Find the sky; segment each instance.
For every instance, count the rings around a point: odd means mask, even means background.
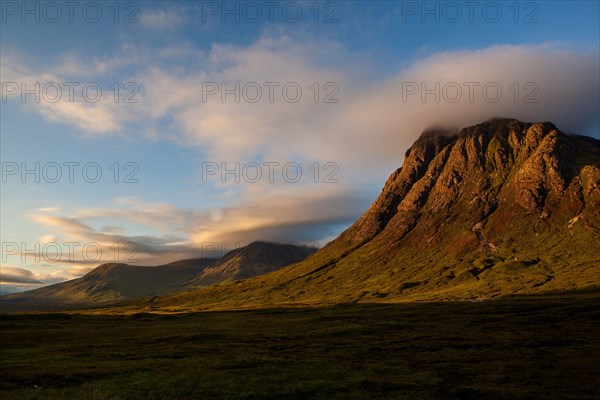
[[[599,137],[600,11],[598,1],[451,2],[437,1],[227,1],[22,2],[4,1],[1,6],[0,45],[2,96],[0,104],[0,152],[2,168],[0,223],[2,248],[0,293],[22,291],[79,277],[105,261],[154,266],[186,258],[211,257],[257,240],[323,246],[354,222],[378,195],[387,177],[402,164],[404,153],[424,129],[434,126],[462,128],[497,116],[530,121],[553,121],[562,131]]]

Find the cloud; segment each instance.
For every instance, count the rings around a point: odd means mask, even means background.
[[[498,45],[482,49],[441,52],[407,63],[408,67],[383,75],[372,72],[381,68],[372,60],[365,60],[333,41],[298,39],[279,33],[265,35],[248,46],[214,43],[208,53],[187,44],[163,50],[136,48],[129,54],[124,45],[119,51],[119,57],[94,58],[92,63],[73,67],[82,58],[70,53],[62,59],[62,64],[51,67],[51,71],[89,71],[90,75],[116,72],[125,64],[133,71],[123,81],[131,80],[139,85],[139,104],[112,103],[107,95],[97,103],[59,101],[55,104],[44,101],[32,106],[49,121],[67,123],[96,135],[114,134],[130,127],[139,132],[139,139],[144,140],[150,131],[157,139],[172,140],[202,149],[218,160],[265,157],[311,158],[345,163],[352,173],[369,172],[358,159],[365,160],[375,170],[398,165],[405,150],[422,130],[434,123],[464,126],[497,116],[514,117],[529,121],[552,120],[563,130],[584,133],[597,132],[600,123],[597,111],[599,105],[598,58],[596,49],[573,49],[564,44]],[[32,72],[9,57],[2,65],[8,80],[23,81],[29,85],[36,81],[69,81],[46,71]],[[239,92],[254,95],[256,86],[263,90],[260,100],[255,103],[229,95],[222,101],[220,84],[230,89],[240,84]],[[177,8],[160,11],[148,11],[148,21],[158,24],[178,17]],[[291,103],[283,98],[283,86],[289,83],[297,84],[303,91],[299,102]],[[219,93],[202,98],[208,84],[219,84]],[[274,101],[270,103],[267,82],[275,82]],[[328,94],[339,103],[323,103]],[[438,96],[431,93],[422,98],[423,89],[434,90]],[[502,92],[498,101],[492,100],[498,87]],[[407,90],[416,88],[420,92],[407,95]],[[462,92],[459,100],[455,101],[457,89]],[[475,99],[468,100],[471,88]]]
[[[39,243],[43,245],[43,244],[47,244],[57,242],[58,238],[56,236],[52,235],[44,235],[38,239]]]
[[[599,85],[597,52],[584,49],[574,50],[560,44],[492,46],[488,48],[437,53],[417,60],[395,73],[374,77],[363,61],[351,64],[352,56],[334,42],[299,42],[287,36],[266,36],[248,47],[214,44],[203,65],[196,70],[171,72],[167,69],[157,67],[141,73],[137,80],[145,83],[145,103],[152,117],[171,119],[174,126],[179,127],[180,141],[200,148],[216,160],[229,162],[260,161],[331,161],[340,166],[341,182],[333,187],[296,185],[291,188],[280,180],[272,185],[239,184],[237,202],[221,207],[219,221],[205,221],[192,236],[194,242],[255,239],[272,240],[325,237],[337,220],[342,224],[367,207],[355,189],[375,183],[380,186],[389,173],[402,164],[403,154],[421,132],[432,125],[463,127],[497,116],[513,117],[528,121],[553,120],[562,130],[583,133],[598,132]],[[215,96],[206,102],[200,100],[205,82],[225,83],[230,88],[236,83],[260,82],[297,83],[305,90],[305,96],[297,103],[283,101],[279,91],[279,100],[253,103]],[[317,103],[308,88],[315,83],[334,82],[339,88],[339,103],[323,104],[323,86]],[[436,95],[406,95],[407,86],[430,89],[438,87]],[[464,91],[458,101],[443,87],[458,87]],[[493,90],[499,87],[502,93],[496,100]],[[474,98],[469,98],[469,85],[474,88]]]
[[[0,269],[0,280],[2,283],[25,284],[44,284],[44,282],[36,278],[36,276],[30,271],[25,269],[12,267],[8,267],[2,266]]]
[[[257,184],[243,193],[238,203],[221,209],[218,218],[205,220],[192,234],[193,243],[222,242],[227,244],[240,243],[244,245],[257,240],[292,243],[312,244],[317,242],[320,247],[327,243],[323,240],[340,231],[340,227],[348,226],[358,218],[372,200],[356,191],[340,191],[333,187],[320,191],[307,191],[305,187],[291,185],[284,190],[280,187],[271,187],[267,184]]]
[[[514,45],[492,46],[481,50],[446,52],[436,54],[415,63],[387,83],[388,89],[380,89],[370,96],[370,101],[392,100],[383,112],[392,114],[393,103],[401,104],[397,117],[418,127],[424,127],[428,124],[442,124],[463,127],[496,116],[512,117],[528,121],[540,121],[551,120],[564,130],[579,132],[598,132],[600,121],[596,110],[600,107],[599,82],[600,68],[597,51],[573,50],[559,44],[544,44],[540,45]],[[435,84],[446,85],[456,83],[462,87],[462,98],[456,102],[449,101],[456,95],[450,88],[446,97],[442,89],[437,103],[434,95],[421,96],[422,92],[409,98],[407,102],[399,101],[403,85],[409,82],[424,84],[427,89],[435,88]],[[470,101],[467,86],[469,82],[478,85],[473,88],[474,101]],[[502,89],[501,95],[496,95],[496,88]],[[488,84],[487,97],[485,88]]]
[[[250,45],[213,44],[208,53],[192,48],[181,52],[155,51],[156,59],[148,58],[144,50],[137,50],[132,78],[141,85],[140,102],[133,113],[126,114],[123,108],[105,104],[70,109],[50,104],[33,105],[43,115],[103,136],[135,125],[143,141],[150,131],[155,140],[167,140],[198,149],[204,159],[219,162],[301,162],[306,168],[314,162],[335,162],[339,167],[339,184],[289,184],[278,177],[275,182],[212,184],[211,189],[222,194],[224,201],[216,207],[199,210],[182,209],[169,204],[147,202],[129,197],[102,208],[72,210],[66,217],[39,211],[31,217],[58,237],[103,243],[136,242],[141,262],[156,263],[200,255],[203,242],[248,242],[253,240],[310,241],[332,237],[340,228],[352,222],[369,205],[368,193],[375,194],[389,174],[402,164],[404,153],[422,131],[432,125],[463,127],[497,116],[512,117],[528,121],[552,120],[564,131],[599,135],[599,66],[597,49],[571,48],[564,44],[499,45],[481,49],[441,52],[407,62],[405,68],[383,74],[373,73],[373,60],[356,59],[356,55],[335,42],[324,40],[298,40],[286,35],[266,35]],[[214,95],[204,101],[202,95],[208,82],[232,87],[254,82],[263,88],[263,97],[257,103]],[[285,83],[299,84],[304,94],[298,102],[283,101],[282,88]],[[265,82],[277,82],[276,100],[270,103]],[[13,67],[18,76],[45,76],[43,72],[32,72]],[[168,58],[192,54],[185,63],[170,63]],[[337,103],[323,103],[323,99],[336,90]],[[497,87],[503,92],[497,100],[492,98]],[[434,90],[422,97],[422,89]],[[107,62],[107,68],[121,68]],[[463,90],[456,100],[456,88]],[[332,82],[334,91],[324,85]],[[314,100],[316,86],[320,91]],[[82,259],[76,260],[87,269]]]
[[[144,103],[155,118],[171,118],[181,133],[180,140],[205,149],[218,160],[251,159],[259,155],[294,158],[312,153],[321,146],[332,144],[324,142],[317,146],[313,146],[321,138],[330,136],[326,129],[330,119],[335,117],[344,107],[334,104],[322,104],[324,97],[335,90],[319,87],[318,104],[314,102],[315,81],[320,87],[330,82],[338,87],[346,80],[350,81],[356,73],[318,61],[333,56],[341,59],[347,57],[336,43],[301,44],[286,36],[278,37],[268,36],[245,48],[228,45],[214,45],[200,68],[188,74],[174,74],[162,68],[155,68],[139,75],[136,79],[144,83]],[[203,98],[202,94],[207,91],[208,85],[218,85],[219,94]],[[295,96],[296,86],[302,91],[299,101],[293,103],[285,100],[285,95]],[[224,90],[235,88],[239,84],[238,96],[230,95],[222,96]],[[253,96],[261,99],[254,103],[244,100]],[[272,90],[266,85],[272,83]]]
[[[102,208],[80,209],[75,212],[75,218],[90,220],[111,218],[123,220],[150,227],[163,232],[169,231],[173,232],[186,231],[190,225],[197,223],[197,221],[205,216],[203,213],[191,210],[182,209],[170,204],[144,201],[135,197],[122,197],[115,200],[115,207],[109,208]],[[108,232],[113,231],[115,227],[109,227]]]
[[[30,214],[31,219],[40,224],[50,227],[58,227],[64,232],[71,233],[75,233],[87,231],[91,231],[91,228],[80,221],[74,218],[68,217],[63,217],[50,215],[40,214]]]
[[[80,277],[86,274],[94,269],[97,265],[95,263],[94,265],[80,266],[82,265],[71,266],[66,269],[66,272],[71,275],[78,277]]]
[[[143,27],[153,29],[160,29],[160,30],[177,28],[181,26],[185,23],[185,10],[181,7],[171,6],[163,9],[144,9],[140,16],[140,23]]]
[[[4,56],[1,63],[3,74],[3,95],[8,100],[21,102],[26,107],[40,114],[46,121],[71,125],[91,135],[100,135],[115,134],[123,130],[126,123],[132,122],[131,112],[136,103],[124,103],[125,95],[121,90],[118,95],[111,88],[115,81],[109,83],[91,79],[87,80],[74,79],[48,71],[33,71],[26,67],[14,57]],[[83,66],[71,66],[70,69],[83,69]],[[124,86],[127,81],[123,81],[119,86]],[[25,90],[33,94],[24,95]]]
[[[191,243],[188,235],[200,222],[202,215],[188,210],[180,209],[168,204],[146,203],[134,198],[116,199],[113,208],[93,208],[72,210],[69,217],[37,211],[29,214],[29,218],[49,231],[49,234],[43,236],[37,250],[33,244],[29,244],[25,257],[61,264],[70,264],[68,272],[73,275],[79,275],[88,271],[93,266],[108,262],[121,262],[145,265],[153,265],[188,258],[200,257],[203,249]],[[132,229],[141,233],[130,233]],[[21,257],[21,253],[12,255]]]
[[[158,67],[142,71],[136,79],[144,84],[144,110],[150,118],[170,120],[179,136],[165,138],[201,148],[217,160],[313,160],[338,162],[356,182],[367,181],[400,165],[404,152],[422,131],[432,125],[463,127],[494,117],[502,116],[531,121],[553,120],[564,131],[598,134],[600,123],[597,111],[599,105],[599,69],[597,51],[585,49],[573,50],[561,44],[491,46],[483,49],[437,53],[415,61],[395,73],[379,76],[370,73],[366,62],[353,60],[352,55],[333,42],[298,42],[287,36],[276,37],[266,36],[249,46],[214,45],[199,68],[187,72]],[[230,89],[236,84],[257,83],[262,86],[263,96],[259,102],[237,101],[232,94],[224,99],[218,94],[202,101],[207,82],[223,84]],[[288,82],[297,83],[303,90],[303,97],[296,103],[283,101],[281,87]],[[276,82],[281,85],[275,90],[276,102],[268,102],[264,82]],[[324,95],[335,92],[323,86],[332,81],[339,103],[323,103]],[[320,83],[318,102],[313,100],[314,91],[309,88],[316,82]],[[419,92],[412,94],[407,90],[416,88]],[[423,96],[425,90],[436,92]]]
[[[26,269],[2,265],[0,268],[0,293],[1,295],[26,291],[76,278],[81,275],[71,274],[60,267],[50,272],[36,272]]]
[[[202,257],[209,255],[214,256],[214,245],[226,252],[234,248],[259,240],[322,246],[327,243],[322,238],[330,238],[342,228],[351,224],[368,205],[371,199],[357,191],[340,191],[332,184],[326,190],[308,192],[302,185],[290,185],[283,187],[266,182],[247,187],[237,202],[201,211],[186,210],[162,203],[148,203],[136,198],[118,198],[106,208],[86,208],[70,210],[70,217],[36,211],[28,215],[49,232],[43,236],[37,249],[31,244],[27,245],[28,250],[11,256],[53,263],[55,265],[66,265],[66,273],[72,276],[80,276],[99,264],[109,262],[120,262],[142,265],[158,265],[182,259]]]

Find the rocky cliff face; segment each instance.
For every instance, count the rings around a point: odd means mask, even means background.
[[[317,254],[330,272],[346,271],[339,278],[347,282],[350,269],[356,269],[352,279],[366,278],[365,298],[372,297],[375,281],[382,285],[375,291],[385,297],[426,298],[487,297],[515,293],[532,293],[600,286],[600,254],[592,243],[600,242],[600,142],[592,138],[565,134],[549,122],[527,123],[505,119],[495,119],[455,132],[425,132],[406,154],[404,165],[390,176],[378,198],[364,215],[337,239]],[[505,273],[512,268],[514,274]]]
[[[420,234],[418,241],[432,239],[449,220],[480,231],[489,224],[493,231],[487,232],[493,237],[500,236],[521,218],[535,215],[541,222],[537,225],[549,225],[564,231],[564,222],[573,218],[594,219],[597,215],[597,208],[600,197],[599,142],[591,138],[565,135],[550,123],[524,123],[514,120],[493,120],[485,123],[464,129],[454,134],[428,132],[423,134],[406,155],[404,166],[392,174],[379,197],[367,212],[349,229],[337,239],[338,243],[364,244],[381,234],[392,243],[397,243],[416,230]]]

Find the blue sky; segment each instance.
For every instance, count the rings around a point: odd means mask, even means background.
[[[212,242],[228,250],[258,239],[323,246],[357,218],[377,195],[388,175],[402,163],[403,154],[424,128],[436,124],[460,127],[500,115],[527,120],[551,120],[564,130],[598,137],[599,1],[477,2],[470,11],[465,2],[399,2],[390,1],[278,2],[271,21],[268,2],[138,2],[82,2],[69,21],[69,10],[60,5],[60,15],[47,2],[28,2],[25,10],[21,2],[3,2],[0,46],[2,63],[1,150],[3,179],[1,197],[2,291],[21,290],[80,276],[101,262],[124,261],[152,265],[200,255]],[[209,164],[233,168],[240,164],[240,183],[231,175],[203,175]],[[211,87],[234,89],[239,82],[241,102],[233,95],[201,95]],[[97,103],[84,99],[81,87],[92,84],[103,90]],[[82,167],[91,163],[103,173],[97,183],[81,175]],[[303,90],[298,102],[287,101],[281,88],[290,84]],[[126,260],[109,247],[135,245],[135,258]],[[90,243],[103,249],[103,257],[83,257],[81,250]],[[485,85],[501,88],[502,96],[493,101],[483,95]],[[34,90],[40,83],[40,102],[31,94],[21,98],[21,85]],[[40,183],[32,174],[21,177],[22,167],[33,169],[39,163]],[[47,179],[56,164],[61,166],[62,177],[56,182]],[[285,166],[303,174],[297,182],[283,174]],[[407,92],[424,84],[439,95]],[[52,243],[59,245],[63,259],[51,260]],[[273,101],[268,101],[266,81],[276,83]],[[65,82],[79,83],[70,102]],[[473,101],[466,96],[468,82],[477,84]],[[252,183],[244,174],[252,176],[259,164],[263,176]],[[257,102],[249,101],[258,85],[263,93]],[[66,257],[69,242],[77,242],[73,257]],[[464,92],[457,102],[450,93],[458,87]],[[67,179],[68,165],[75,166],[73,183]],[[267,179],[269,170],[265,163],[273,163],[274,181]],[[53,97],[56,84],[63,91],[59,100]],[[138,103],[124,102],[130,92]],[[44,251],[39,260],[28,252]],[[94,23],[96,9],[103,13]],[[114,84],[120,87],[116,102]],[[224,6],[233,12],[223,16]]]

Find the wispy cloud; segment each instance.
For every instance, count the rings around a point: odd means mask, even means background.
[[[2,266],[0,269],[1,273],[0,280],[2,283],[17,284],[42,284],[46,283],[37,278],[34,273],[26,269],[18,268],[14,267]]]
[[[220,249],[227,251],[257,240],[324,245],[322,239],[329,236],[358,217],[358,211],[367,206],[369,200],[357,193],[339,192],[333,188],[324,193],[303,194],[305,188],[291,187],[286,190],[265,185],[257,185],[243,195],[238,203],[202,211],[191,211],[160,203],[147,203],[135,198],[117,199],[111,207],[74,209],[69,217],[54,213],[32,212],[29,217],[49,232],[42,239],[43,243],[77,243],[78,247],[72,252],[63,251],[60,263],[72,264],[69,268],[69,273],[75,275],[88,272],[91,267],[104,262],[126,262],[144,265],[156,265],[181,259],[217,255],[205,253],[210,248],[212,252],[216,243]],[[103,258],[86,259],[81,257],[80,248],[91,243],[103,250]],[[115,259],[115,246],[122,246],[121,256],[127,259]],[[132,227],[141,232],[161,232],[161,235],[130,233]],[[35,251],[26,251],[26,257],[35,257]],[[257,201],[259,192],[263,194],[266,201]],[[38,256],[49,256],[40,250]],[[21,252],[14,257],[22,257]]]
[[[244,244],[257,240],[294,243],[325,245],[327,238],[344,226],[351,224],[369,204],[370,200],[358,191],[340,190],[334,187],[324,190],[310,192],[299,186],[291,186],[285,189],[278,187],[270,187],[266,184],[260,184],[248,188],[241,196],[238,202],[220,210],[217,218],[207,219],[195,229],[192,236],[194,243],[208,242],[212,241],[230,243],[238,242]]]
[[[61,209],[57,207],[44,207],[36,209],[36,211],[43,212],[53,212],[58,211]]]
[[[22,102],[26,106],[42,115],[47,121],[72,125],[84,131],[93,134],[113,134],[121,131],[125,122],[130,119],[124,111],[122,105],[115,102],[106,92],[108,88],[104,86],[104,95],[100,95],[98,101],[83,101],[81,95],[83,85],[90,82],[84,82],[78,85],[77,93],[78,99],[72,101],[69,97],[69,90],[63,83],[73,81],[45,72],[32,72],[20,66],[16,66],[3,58],[2,65],[3,75],[3,85],[11,85],[11,91],[17,93],[9,97],[14,101]],[[22,87],[36,94],[23,98],[21,94]],[[46,92],[44,88],[49,88]],[[91,96],[96,97],[95,93]]]
[[[57,252],[62,256],[57,262],[85,265],[90,263],[96,265],[107,262],[124,262],[153,265],[162,260],[169,261],[200,256],[200,249],[186,242],[185,236],[172,235],[167,233],[162,235],[118,233],[126,230],[124,228],[116,229],[112,226],[107,229],[96,229],[90,225],[89,221],[91,214],[97,219],[108,219],[113,218],[117,215],[123,217],[120,221],[125,227],[132,222],[124,213],[104,210],[86,210],[81,213],[89,217],[70,217],[40,214],[30,214],[31,219],[52,232],[57,239],[56,243],[60,246],[64,243],[76,243],[72,252],[69,248],[61,249]],[[84,257],[83,250],[88,245],[93,251],[91,256]],[[41,255],[47,258],[54,258],[43,251]],[[163,216],[165,224],[168,219],[167,215]],[[140,215],[134,220],[141,221]],[[36,256],[30,251],[29,256]]]
[[[21,268],[5,265],[0,266],[0,294],[6,294],[20,292],[70,280],[82,275],[84,273],[89,271],[89,267],[86,271],[76,271],[63,268],[55,265],[53,271],[39,272],[34,272],[28,269]],[[74,274],[70,272],[79,272]]]
[[[205,159],[230,162],[259,161],[304,161],[335,162],[340,168],[340,183],[332,185],[289,185],[279,179],[274,183],[226,185],[217,189],[232,189],[236,195],[217,206],[194,210],[132,198],[122,198],[101,208],[76,207],[64,213],[51,207],[38,209],[30,217],[61,240],[93,241],[107,245],[116,242],[135,242],[138,246],[140,263],[155,264],[199,255],[202,244],[208,242],[248,242],[253,240],[300,241],[318,241],[332,236],[339,227],[350,223],[369,203],[361,189],[366,185],[380,184],[391,171],[401,165],[404,152],[423,130],[432,125],[466,126],[496,116],[514,117],[529,121],[552,120],[563,130],[575,132],[598,132],[599,82],[597,50],[571,49],[564,44],[510,45],[438,53],[416,60],[394,73],[378,76],[369,69],[370,63],[354,62],[353,53],[334,41],[300,41],[285,35],[266,35],[248,46],[214,44],[207,53],[195,48],[163,53],[155,59],[149,58],[138,48],[129,76],[141,85],[140,100],[132,114],[121,104],[102,103],[69,105],[44,103],[29,105],[50,121],[60,121],[101,136],[135,127],[140,134],[130,140],[147,140],[143,132],[151,132],[155,140],[171,141],[197,149]],[[297,83],[305,90],[302,99],[296,103],[283,101],[279,90],[279,100],[274,102],[222,101],[218,95],[204,102],[201,94],[206,81],[227,84],[257,82]],[[420,92],[406,96],[407,84],[429,89],[450,84],[463,88],[463,96],[457,101],[449,101],[442,92],[422,96]],[[316,81],[321,85],[331,81],[339,87],[338,103],[323,104],[323,90],[317,103],[310,88]],[[58,79],[57,75],[11,66],[12,77],[30,82],[37,79]],[[501,99],[492,102],[481,94],[487,83],[498,85],[502,91]],[[119,71],[119,64],[106,61],[94,71]],[[169,64],[168,59],[187,56],[189,62],[185,66]],[[147,18],[160,26],[171,17],[160,15]],[[87,268],[82,259],[72,271],[80,273]],[[475,86],[475,99],[470,101],[467,83]],[[535,102],[524,101],[530,94]],[[86,69],[72,66],[81,73]]]
[[[437,53],[416,61],[394,74],[378,77],[369,73],[370,63],[354,62],[353,54],[334,41],[298,41],[288,36],[266,35],[247,47],[215,43],[208,54],[188,48],[182,54],[194,54],[188,67],[173,66],[165,59],[151,59],[137,48],[129,78],[140,86],[140,104],[116,104],[107,98],[97,103],[41,102],[32,106],[49,121],[67,123],[95,134],[111,134],[121,131],[127,126],[139,128],[138,132],[152,132],[163,140],[173,140],[201,148],[218,159],[281,155],[347,162],[350,167],[358,165],[354,160],[367,158],[374,167],[379,168],[397,164],[403,150],[429,124],[438,123],[462,126],[496,116],[509,116],[533,121],[551,119],[561,128],[572,131],[590,130],[600,124],[595,108],[598,104],[598,59],[593,51],[569,49],[565,44],[516,45],[492,46],[488,48]],[[230,89],[235,84],[278,82],[276,102],[267,101],[266,86],[260,102],[235,101],[231,94],[223,103],[220,93],[203,101],[202,96],[207,82],[227,85]],[[30,72],[4,62],[9,79],[31,83],[35,81],[69,81],[44,71]],[[316,81],[321,86],[331,81],[339,88],[337,104],[324,104],[322,99],[329,91],[321,87],[317,103],[311,89]],[[286,102],[281,96],[282,85],[291,82],[298,83],[304,94],[297,103]],[[485,93],[493,93],[498,86],[502,91],[499,101],[489,101],[482,92],[489,82],[495,85]],[[417,84],[420,92],[406,96],[407,84]],[[433,94],[421,98],[421,88],[431,90],[437,86],[438,98]],[[168,134],[162,136],[156,128],[169,123]],[[456,86],[463,90],[460,99],[452,102]],[[474,101],[469,101],[469,90],[474,90]]]
[[[162,9],[144,9],[140,17],[140,21],[141,25],[147,28],[164,30],[167,29],[174,29],[182,26],[185,22],[185,11],[183,7],[179,6],[172,6]]]

